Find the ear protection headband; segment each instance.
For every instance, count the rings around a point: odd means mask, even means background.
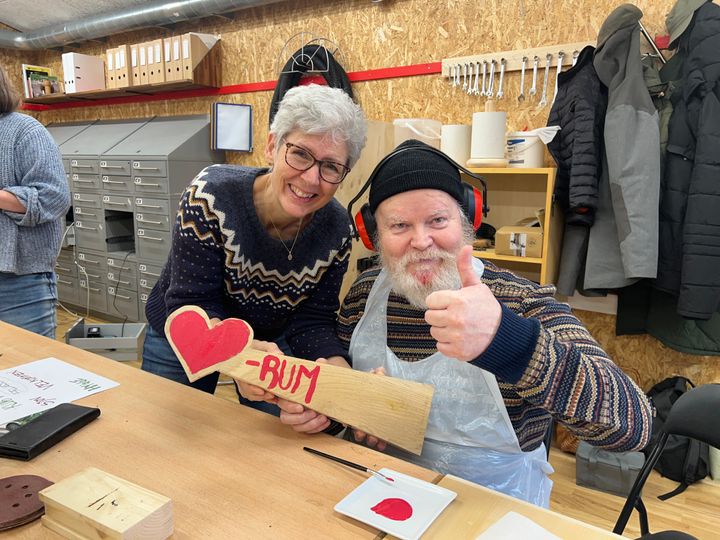
[[[348,214],[350,218],[354,238],[362,241],[366,248],[376,251],[373,241],[377,231],[376,221],[368,203],[362,206],[354,217],[352,213],[352,206],[358,201],[371,185],[378,173],[388,161],[399,154],[412,150],[429,152],[439,156],[463,173],[477,180],[483,186],[481,191],[465,182],[461,182],[463,189],[461,205],[464,214],[472,225],[474,230],[478,230],[481,224],[483,216],[487,216],[489,209],[487,202],[487,185],[484,178],[470,171],[457,163],[442,152],[433,147],[425,146],[410,146],[397,149],[382,159],[376,166],[363,186],[355,197],[348,203]]]

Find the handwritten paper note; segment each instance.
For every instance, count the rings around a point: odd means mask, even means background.
[[[118,386],[118,383],[55,358],[47,358],[0,371],[0,425],[53,407],[61,403],[66,403]]]

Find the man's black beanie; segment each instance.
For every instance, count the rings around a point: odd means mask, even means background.
[[[444,158],[434,149],[421,141],[410,139],[398,145],[394,152],[403,149],[407,149],[390,158],[376,173],[371,183],[369,198],[369,210],[374,214],[379,204],[391,196],[404,192],[419,189],[435,189],[444,191],[463,204],[463,190],[458,168],[451,163],[448,158]]]

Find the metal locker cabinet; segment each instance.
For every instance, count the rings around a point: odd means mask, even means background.
[[[122,163],[130,161],[133,190],[135,249],[138,266],[159,269],[164,264],[171,247],[172,231],[180,197],[193,178],[205,167],[223,161],[222,153],[210,150],[210,121],[208,115],[194,115],[171,117],[156,117],[101,155],[102,161]],[[144,305],[150,291],[147,286],[147,275],[143,279],[146,284],[145,288],[136,288],[138,299],[138,312],[144,321]],[[130,296],[127,287],[124,296]]]

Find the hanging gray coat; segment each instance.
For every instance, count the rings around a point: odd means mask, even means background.
[[[692,23],[681,37],[679,54],[684,54],[682,73],[682,92],[673,95],[674,110],[669,125],[669,135],[661,212],[661,243],[657,289],[678,295],[678,313],[686,318],[709,319],[720,307],[720,196],[718,189],[720,144],[720,25],[720,6],[709,2],[696,9]]]
[[[608,102],[604,133],[606,163],[599,185],[599,204],[594,225],[590,231],[584,284],[587,289],[610,289],[624,287],[641,278],[655,278],[657,269],[658,217],[660,174],[660,154],[658,116],[644,82],[641,63],[639,21],[643,13],[633,5],[625,4],[615,9],[603,24],[599,33],[594,65],[599,78],[608,87]]]

